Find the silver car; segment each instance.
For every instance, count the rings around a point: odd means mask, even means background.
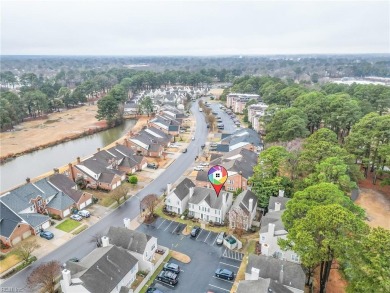
[[[216,242],[217,245],[222,245],[225,237],[226,235],[226,233],[224,232],[220,232],[217,237]]]

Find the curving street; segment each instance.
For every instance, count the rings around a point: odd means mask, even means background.
[[[26,285],[26,279],[34,268],[43,263],[53,260],[57,260],[62,263],[75,256],[82,258],[96,248],[96,244],[90,242],[92,236],[98,233],[103,234],[108,230],[110,226],[123,226],[123,219],[126,218],[134,219],[139,213],[139,200],[148,194],[152,193],[161,194],[163,188],[165,188],[167,183],[172,183],[179,179],[183,174],[191,165],[201,149],[201,145],[205,143],[208,133],[203,113],[199,112],[197,103],[193,103],[192,108],[192,112],[196,120],[195,140],[191,142],[187,149],[187,153],[181,155],[157,178],[148,185],[141,191],[129,199],[118,208],[106,216],[100,221],[85,231],[71,239],[71,240],[59,248],[51,252],[20,272],[6,280],[1,285],[2,288],[9,288],[10,292],[15,292],[24,288],[23,292],[30,292]]]

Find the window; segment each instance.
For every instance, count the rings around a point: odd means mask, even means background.
[[[155,246],[155,244],[153,244],[153,247],[152,245],[151,250],[154,250]]]
[[[296,254],[292,254],[291,256],[291,260],[297,262],[299,262],[299,256]]]
[[[275,257],[279,259],[283,259],[283,253],[279,251],[278,251],[276,252],[275,253]]]
[[[261,237],[261,241],[264,242],[266,240],[266,236],[262,235]]]

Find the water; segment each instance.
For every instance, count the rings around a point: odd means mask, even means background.
[[[0,176],[1,180],[0,191],[8,190],[23,183],[27,177],[33,178],[50,171],[54,168],[60,167],[76,160],[77,157],[84,158],[96,152],[98,148],[104,147],[118,139],[134,127],[136,120],[126,120],[122,125],[97,133],[70,141],[48,148],[36,151],[16,158],[0,166]]]

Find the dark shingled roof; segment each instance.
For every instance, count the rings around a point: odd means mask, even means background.
[[[22,222],[22,220],[18,215],[8,208],[5,204],[0,201],[0,235],[9,238],[14,230],[17,226],[18,224]]]
[[[83,194],[83,192],[82,191],[77,189],[78,188],[75,182],[74,182],[66,176],[62,174],[54,174],[48,179],[55,187],[61,190],[65,193],[77,203],[80,199]]]
[[[209,182],[208,177],[208,172],[204,171],[198,171],[196,178],[196,181],[205,182]]]
[[[255,194],[252,191],[248,190],[244,190],[246,191],[242,191],[236,198],[232,206],[232,209],[238,207],[246,213],[250,212],[251,213],[254,211],[249,211],[249,199],[253,199],[253,209],[256,209],[257,205],[257,198]]]
[[[276,281],[280,284],[281,270],[283,265],[283,282],[281,282],[283,285],[298,289],[303,291],[305,286],[305,274],[301,266],[301,265],[286,261],[281,260],[268,256],[250,254],[249,256],[248,263],[246,269],[246,273],[251,274],[252,267],[256,268],[260,270],[259,277],[264,279],[269,278]]]
[[[148,241],[153,237],[137,231],[136,231],[121,227],[110,227],[107,235],[109,238],[110,244],[112,244],[137,253],[143,254]]]
[[[219,152],[229,152],[229,145],[227,144],[218,144],[216,148],[216,151]]]
[[[127,251],[119,247],[108,245],[110,246],[99,248],[94,250],[77,264],[77,266],[69,266],[73,278],[80,278],[84,287],[91,292],[98,293],[104,293],[111,292],[139,261]]]
[[[173,191],[180,200],[183,200],[189,193],[189,188],[191,187],[195,187],[195,185],[190,179],[186,178],[184,178],[177,186],[174,191]]]
[[[26,222],[34,228],[41,225],[46,222],[50,220],[50,217],[48,216],[37,213],[24,213],[18,215]]]
[[[74,203],[74,200],[71,198],[66,194],[61,191],[57,193],[47,205],[49,207],[58,210],[62,211],[66,209],[71,207]]]
[[[190,199],[189,198],[189,203],[194,204],[198,204],[202,202],[203,200],[211,207],[209,208],[218,209],[222,208],[223,196],[227,195],[227,200],[228,202],[228,198],[233,196],[233,194],[229,192],[221,192],[219,196],[217,197],[214,190],[207,188],[199,187],[195,187],[194,192],[194,193]]]

